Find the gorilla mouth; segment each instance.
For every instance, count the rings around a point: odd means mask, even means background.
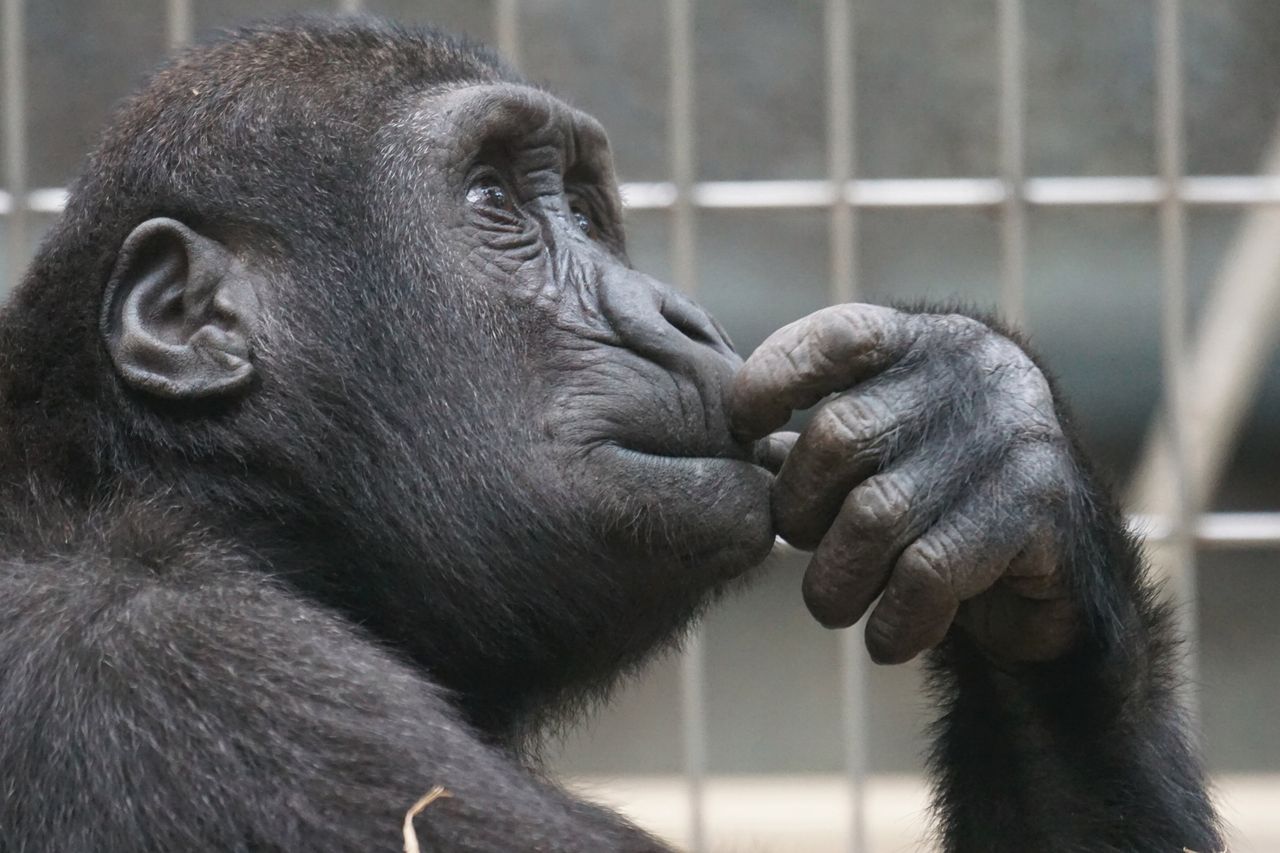
[[[726,434],[723,441],[691,441],[687,439],[672,438],[664,440],[649,437],[645,440],[632,441],[620,440],[609,441],[604,444],[619,452],[653,460],[688,461],[703,461],[722,460],[746,462],[757,465],[755,445],[741,445]]]

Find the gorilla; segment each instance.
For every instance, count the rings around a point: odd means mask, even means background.
[[[0,842],[2,851],[361,851],[397,849],[406,808],[436,786],[449,793],[416,818],[422,849],[434,851],[653,851],[667,848],[615,814],[566,794],[535,760],[538,735],[674,642],[707,605],[760,564],[778,535],[813,553],[801,593],[818,622],[836,629],[867,616],[867,647],[878,663],[929,654],[941,706],[933,756],[939,829],[949,851],[1208,851],[1222,848],[1201,765],[1177,697],[1175,636],[1113,502],[1088,471],[1050,384],[1012,332],[961,314],[843,304],[782,328],[743,363],[719,325],[695,303],[629,266],[607,138],[597,121],[523,80],[484,47],[375,21],[302,19],[243,30],[181,54],[118,112],[0,321]],[[801,435],[778,433],[795,411],[820,406]]]

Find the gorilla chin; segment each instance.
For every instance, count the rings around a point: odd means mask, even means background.
[[[620,506],[613,507],[611,514],[634,534],[626,546],[634,549],[638,537],[643,547],[651,554],[673,553],[681,563],[719,580],[735,578],[763,561],[775,542],[769,494],[773,476],[765,469],[745,459],[720,456],[671,455],[627,448],[616,444],[602,444],[590,456],[591,476],[616,484],[617,494],[625,496]]]

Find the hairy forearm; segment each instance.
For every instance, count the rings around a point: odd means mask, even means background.
[[[1154,600],[1132,544],[1121,530],[1116,514],[1093,506],[1088,528],[1094,532],[1077,546],[1072,558],[1085,617],[1080,643],[1066,658],[1047,663],[1001,664],[956,631],[934,655],[932,665],[944,706],[932,765],[939,776],[938,803],[948,851],[1206,851],[1222,849],[1201,766],[1179,698],[1175,639],[1166,609]]]

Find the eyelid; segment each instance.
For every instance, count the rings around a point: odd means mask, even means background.
[[[484,205],[488,214],[514,220],[520,216],[521,208],[520,200],[511,183],[496,167],[488,163],[478,163],[472,167],[464,184],[463,198],[466,203],[473,206],[477,203],[471,199],[472,191],[483,185],[492,185],[498,187],[504,194],[511,209],[492,205]]]
[[[571,210],[580,211],[589,217],[597,231],[602,231],[611,224],[611,220],[604,205],[600,203],[598,188],[590,186],[566,186],[565,194]]]
[[[475,163],[469,170],[465,182],[467,192],[483,180],[490,180],[506,191],[511,192],[511,183],[495,166],[486,162]]]

